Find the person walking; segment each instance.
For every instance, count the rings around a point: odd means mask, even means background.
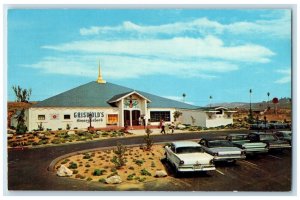
[[[165,123],[163,119],[161,122],[161,133],[166,134],[165,129]]]

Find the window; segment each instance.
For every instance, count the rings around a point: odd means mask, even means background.
[[[67,115],[64,115],[64,119],[71,119],[70,115],[69,114],[65,114]]]
[[[223,110],[217,110],[216,114],[223,114]]]
[[[150,114],[150,118],[151,122],[159,122],[161,120],[167,121],[171,121],[170,115],[170,111],[151,111]]]
[[[117,125],[118,123],[118,114],[108,114],[107,117],[107,125]]]
[[[38,120],[45,120],[45,115],[38,115]]]

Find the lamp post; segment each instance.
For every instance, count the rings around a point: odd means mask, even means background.
[[[265,133],[267,129],[267,122],[266,118],[267,120],[266,116],[264,116],[264,120],[265,128]]]
[[[251,99],[252,89],[249,90],[250,96],[250,102],[249,115],[249,122],[252,123],[253,121],[252,111],[251,104]]]
[[[90,113],[88,114],[89,120],[90,126],[89,124],[88,130],[91,130],[93,128],[91,124],[92,120],[92,113]]]

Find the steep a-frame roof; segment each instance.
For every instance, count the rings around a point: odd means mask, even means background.
[[[147,103],[149,108],[178,108],[193,109],[197,108],[196,106],[173,100],[162,97],[144,92],[125,87],[108,82],[104,84],[100,84],[94,81],[88,83],[72,89],[57,95],[44,100],[40,102],[32,107],[110,107],[114,106],[109,103],[113,98],[115,100],[125,95],[135,91],[152,102]]]

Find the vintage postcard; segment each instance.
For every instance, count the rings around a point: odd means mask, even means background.
[[[279,192],[288,193],[292,192],[293,139],[292,126],[292,30],[293,8],[287,8],[184,8],[120,9],[95,7],[86,9],[62,8],[7,8],[7,93],[7,133],[5,137],[7,148],[7,189],[12,192],[21,191],[169,191],[226,192]]]

